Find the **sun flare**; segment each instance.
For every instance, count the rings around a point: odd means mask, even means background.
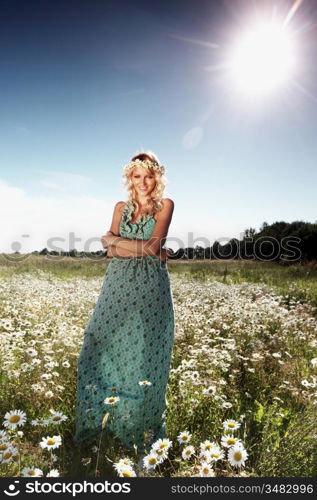
[[[230,65],[232,70],[231,76],[239,89],[249,95],[257,96],[269,93],[280,86],[285,83],[292,73],[294,68],[294,47],[293,47],[290,34],[284,26],[271,22],[257,25],[245,33],[237,42],[234,48]]]

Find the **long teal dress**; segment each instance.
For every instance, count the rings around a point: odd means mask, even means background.
[[[103,416],[109,411],[105,432],[110,432],[127,448],[133,450],[135,444],[140,452],[147,450],[154,441],[165,436],[165,410],[167,406],[166,395],[174,337],[174,308],[167,265],[156,256],[146,256],[129,258],[113,257],[108,265],[99,297],[94,310],[84,333],[83,345],[78,359],[75,443],[89,441],[101,433]],[[156,221],[152,216],[144,215],[135,223],[131,223],[133,208],[132,202],[127,202],[123,210],[120,225],[120,237],[146,240],[151,237]],[[118,401],[111,405],[105,404],[104,399],[112,396],[119,397]],[[140,385],[139,381],[149,381],[152,385]]]

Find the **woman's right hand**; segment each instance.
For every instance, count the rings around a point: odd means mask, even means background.
[[[168,258],[168,253],[166,249],[164,248],[162,248],[160,252],[160,253],[159,257],[162,262],[166,263],[166,262]]]

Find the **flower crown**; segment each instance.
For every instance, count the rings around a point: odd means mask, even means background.
[[[159,165],[149,160],[143,160],[137,159],[132,161],[128,164],[124,166],[123,171],[124,175],[128,175],[131,170],[136,167],[149,168],[151,168],[158,172],[162,175],[166,172],[166,168],[162,165]]]

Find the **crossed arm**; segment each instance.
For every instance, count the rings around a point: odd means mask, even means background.
[[[107,256],[114,257],[135,257],[147,255],[159,255],[167,251],[163,247],[165,243],[174,208],[174,202],[169,198],[164,199],[163,209],[156,214],[157,219],[151,238],[148,240],[133,240],[126,238],[119,237],[119,226],[121,218],[121,210],[125,202],[118,202],[115,206],[111,227],[109,231],[101,238],[103,248],[107,248]]]

